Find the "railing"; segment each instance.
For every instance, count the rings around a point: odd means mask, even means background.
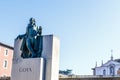
[[[110,76],[106,76],[100,75],[96,76],[92,75],[70,75],[66,76],[60,76],[60,78],[111,78],[116,77],[120,77],[120,75]]]

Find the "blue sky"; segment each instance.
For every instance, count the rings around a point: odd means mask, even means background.
[[[92,70],[91,70],[95,65],[96,61],[98,62],[98,66],[102,65],[101,64],[102,59],[104,63],[108,60],[110,59],[111,53],[111,49],[113,49],[113,53],[114,58],[120,58],[120,4],[120,0],[50,0],[19,0],[14,0],[10,1],[6,0],[1,0],[0,3],[0,27],[1,25],[0,32],[0,41],[13,46],[14,42],[14,38],[15,39],[17,35],[25,33],[25,30],[28,23],[30,17],[34,17],[36,20],[38,26],[42,26],[43,28],[43,35],[46,35],[53,34],[59,37],[60,41],[60,69],[63,70],[68,69],[72,69],[74,74],[86,75],[90,75],[92,74]]]

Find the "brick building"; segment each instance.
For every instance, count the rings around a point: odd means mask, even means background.
[[[0,77],[6,76],[9,77],[11,76],[12,60],[13,56],[13,47],[6,44],[0,42]]]

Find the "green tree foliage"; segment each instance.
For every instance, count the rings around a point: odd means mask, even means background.
[[[72,75],[72,70],[71,69],[67,69],[65,70],[59,70],[59,74],[68,75]]]

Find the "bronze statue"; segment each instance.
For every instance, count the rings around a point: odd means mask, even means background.
[[[40,26],[41,27],[36,26],[35,19],[34,18],[30,18],[30,22],[27,27],[26,29],[26,33],[22,35],[20,35],[15,39],[23,39],[22,44],[20,50],[22,51],[21,56],[23,58],[34,58],[41,57],[42,53],[43,43],[43,39],[41,33],[42,35],[42,27]]]

